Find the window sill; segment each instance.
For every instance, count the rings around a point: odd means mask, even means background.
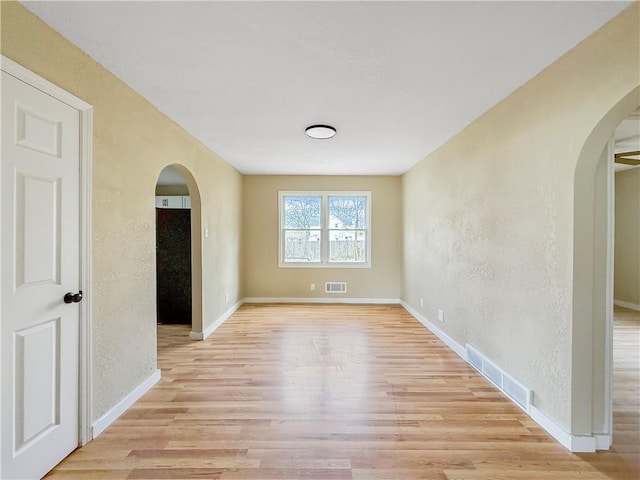
[[[320,269],[371,269],[371,263],[333,263],[329,264],[317,263],[284,263],[280,262],[277,268],[297,268]]]

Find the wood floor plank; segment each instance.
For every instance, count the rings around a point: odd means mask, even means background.
[[[163,379],[98,438],[72,454],[46,477],[52,479],[140,479],[295,480],[515,479],[638,479],[640,474],[640,395],[638,355],[640,348],[640,318],[631,311],[616,309],[614,392],[614,445],[612,451],[577,455],[567,451],[403,309],[393,305],[244,305],[204,342],[193,342],[188,338],[189,326],[163,325],[158,328],[158,360]]]

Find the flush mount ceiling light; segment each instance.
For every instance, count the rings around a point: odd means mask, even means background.
[[[305,129],[305,133],[310,137],[316,139],[327,139],[331,138],[336,135],[336,130],[334,127],[326,125],[311,125]]]

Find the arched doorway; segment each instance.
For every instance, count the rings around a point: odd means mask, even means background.
[[[171,164],[164,168],[158,176],[155,193],[156,210],[157,316],[158,323],[183,323],[191,326],[191,334],[202,332],[202,271],[201,208],[200,193],[194,178],[187,168],[178,164]]]
[[[589,135],[579,155],[574,178],[573,295],[572,336],[572,400],[571,431],[575,438],[583,437],[585,444],[574,448],[579,451],[610,448],[612,440],[612,372],[613,324],[613,234],[614,223],[613,200],[613,144],[611,140],[617,127],[640,103],[640,87],[636,87],[607,112]]]

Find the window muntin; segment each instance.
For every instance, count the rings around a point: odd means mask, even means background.
[[[370,192],[279,192],[280,226],[280,243],[279,266],[284,267],[370,267]]]

